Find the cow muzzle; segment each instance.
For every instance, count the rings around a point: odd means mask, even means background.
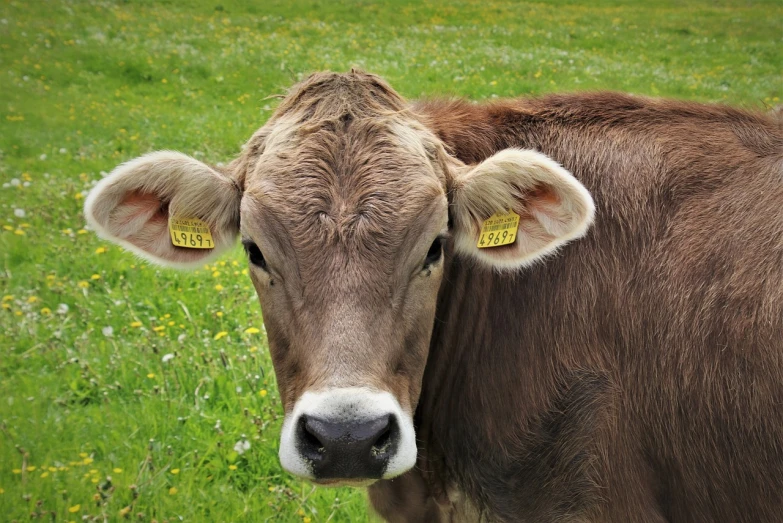
[[[283,468],[292,473],[321,484],[365,484],[381,478],[387,479],[400,475],[414,466],[416,459],[415,437],[411,416],[403,411],[398,402],[391,393],[356,387],[333,389],[304,393],[284,421],[279,455]]]

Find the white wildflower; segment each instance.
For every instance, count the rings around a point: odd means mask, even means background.
[[[112,337],[113,335],[113,328],[110,326],[106,326],[101,329],[102,334],[107,337]]]
[[[21,182],[18,178],[13,178],[10,180],[10,184],[13,186],[18,186],[22,183]]]
[[[175,356],[173,353],[167,353],[162,357],[162,361],[163,363],[167,363],[172,360]]]
[[[57,314],[64,315],[68,313],[69,311],[69,306],[66,304],[62,303],[60,304],[59,304],[56,310]]]
[[[14,215],[18,218],[25,218],[26,214],[27,213],[23,210],[25,209],[17,208],[15,209],[14,210]]]
[[[251,445],[249,441],[242,439],[238,441],[237,441],[233,448],[235,452],[240,455],[250,449]]]

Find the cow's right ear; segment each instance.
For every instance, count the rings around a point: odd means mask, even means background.
[[[180,268],[194,267],[204,263],[234,245],[239,230],[241,190],[230,177],[189,156],[174,151],[160,151],[145,155],[121,165],[95,186],[85,201],[84,213],[89,225],[101,236],[157,264]],[[188,219],[196,218],[204,222],[209,229],[214,246],[208,249],[177,247],[172,241],[169,230],[169,217]]]

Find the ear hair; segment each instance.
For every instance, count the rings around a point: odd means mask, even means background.
[[[230,177],[189,156],[173,151],[157,151],[122,164],[94,187],[85,201],[84,212],[88,222],[98,235],[158,264],[180,268],[194,267],[216,256],[234,244],[239,225],[239,203],[242,195],[237,185]],[[199,252],[194,249],[174,248],[168,236],[168,216],[199,218],[209,225],[215,244],[215,249]]]
[[[505,149],[476,166],[464,168],[455,175],[452,201],[456,249],[497,269],[514,269],[528,265],[555,251],[564,244],[585,234],[593,220],[595,208],[589,192],[566,170],[544,154],[531,150]],[[479,249],[476,244],[484,221],[496,213],[507,213],[510,209],[520,215],[520,222],[515,243],[505,246]]]

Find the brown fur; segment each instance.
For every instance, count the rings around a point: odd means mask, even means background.
[[[418,466],[401,476],[370,486],[372,505],[389,521],[626,522],[779,521],[783,510],[783,137],[779,116],[693,103],[655,100],[608,93],[559,95],[482,105],[459,101],[406,102],[378,77],[354,71],[347,74],[317,73],[293,88],[270,121],[252,137],[242,155],[220,174],[187,157],[150,155],[119,168],[90,195],[87,214],[110,238],[122,244],[129,231],[111,226],[112,218],[132,216],[133,234],[144,234],[147,256],[165,264],[183,255],[167,243],[163,219],[173,206],[207,221],[219,238],[236,236],[238,207],[244,241],[256,243],[268,266],[250,271],[262,305],[272,358],[287,416],[304,392],[340,387],[361,387],[391,392],[407,415],[414,415],[418,446]],[[478,222],[513,206],[536,241],[533,261],[514,250],[524,242],[478,256],[472,239]],[[428,249],[439,235],[445,238],[445,257],[425,265]],[[153,193],[139,203],[134,193]],[[188,181],[203,180],[198,191]]]
[[[597,220],[588,237],[565,248],[560,256],[516,275],[496,275],[452,258],[444,279],[417,418],[420,442],[429,460],[421,469],[432,494],[455,487],[480,506],[487,518],[508,521],[638,521],[642,522],[779,521],[783,510],[783,280],[783,135],[775,119],[730,108],[599,93],[555,96],[480,106],[459,101],[419,103],[414,109],[463,162],[478,162],[499,150],[514,146],[538,149],[563,164],[589,189],[597,204]],[[373,486],[375,500],[387,486]]]

